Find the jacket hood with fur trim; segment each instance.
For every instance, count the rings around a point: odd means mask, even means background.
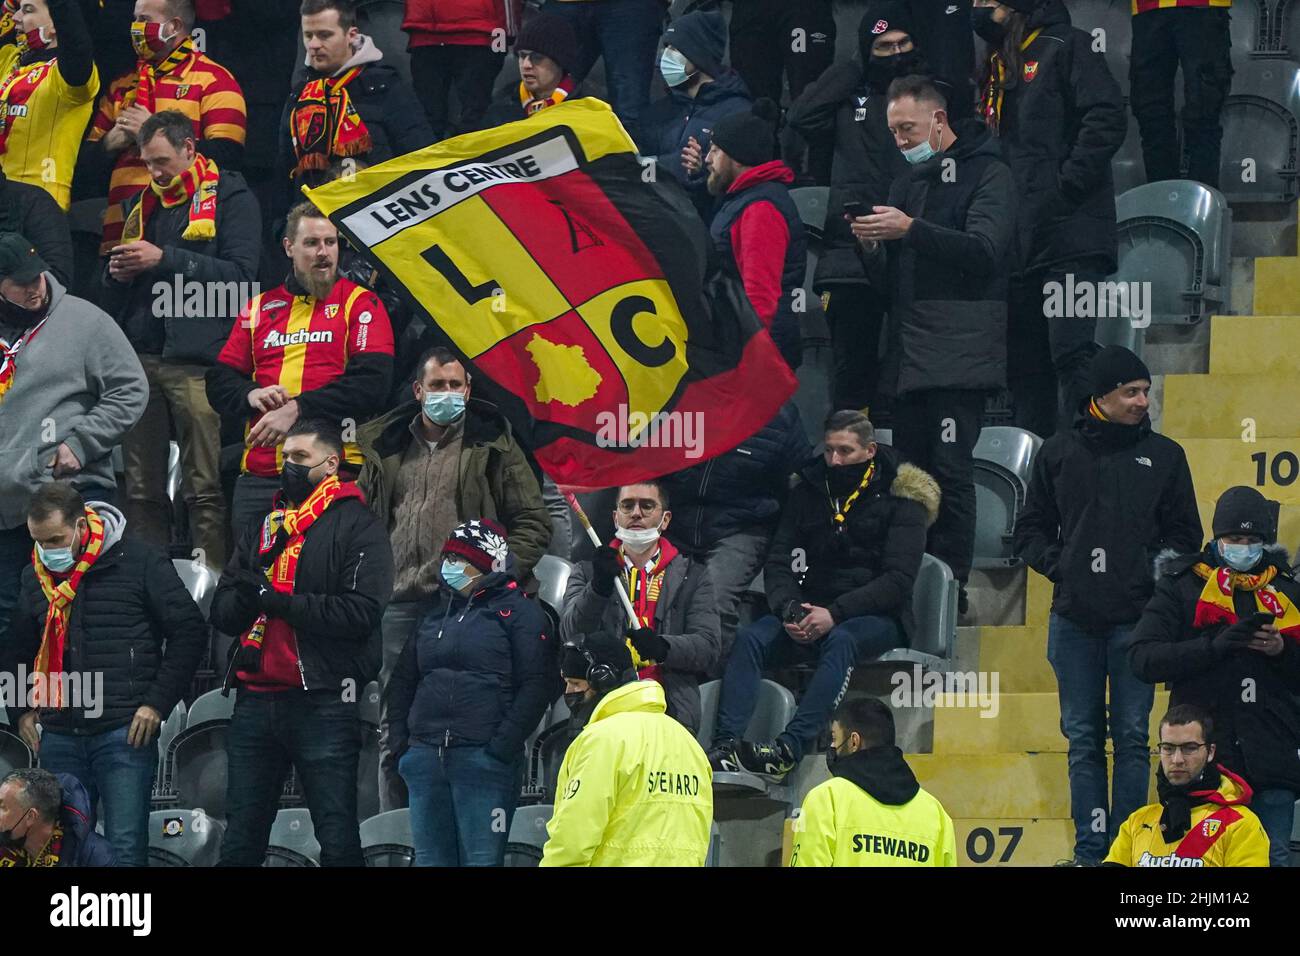
[[[1192,553],[1181,553],[1174,549],[1164,549],[1158,553],[1153,563],[1154,576],[1157,581],[1164,576],[1175,577],[1189,570],[1198,562],[1205,562],[1218,567],[1220,562],[1210,549],[1209,542],[1200,552]],[[1289,575],[1292,571],[1289,551],[1284,545],[1275,542],[1264,546],[1265,557],[1283,573]]]

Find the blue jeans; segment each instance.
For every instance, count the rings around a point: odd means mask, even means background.
[[[105,837],[114,848],[120,866],[142,866],[148,865],[148,823],[159,752],[156,738],[144,747],[136,748],[127,743],[129,724],[114,730],[94,735],[65,734],[49,731],[42,734],[39,757],[41,767],[55,773],[67,773],[77,778],[86,790],[89,798],[92,826],[99,801],[103,800]]]
[[[658,44],[665,20],[666,6],[661,0],[586,0],[582,2],[558,2],[551,0],[544,8],[546,13],[562,16],[570,22],[578,41],[578,61],[571,72],[580,81],[586,77],[597,59],[603,55],[608,96],[612,108],[635,139],[638,132],[639,119],[649,102],[650,85],[655,67]]]
[[[1132,673],[1127,656],[1133,625],[1118,626],[1107,632],[1090,632],[1053,613],[1049,620],[1048,657],[1057,678],[1062,732],[1068,741],[1068,767],[1072,817],[1075,825],[1075,858],[1093,864],[1103,859],[1120,826],[1135,811],[1146,803],[1150,774],[1149,718],[1154,699],[1154,686],[1141,681]],[[1106,694],[1109,680],[1109,733],[1114,748],[1114,775],[1111,800],[1107,799],[1106,743],[1108,723]]]
[[[410,820],[415,852],[415,867],[502,866],[510,824],[520,793],[524,763],[522,751],[513,763],[503,763],[487,753],[486,747],[462,746],[444,748],[415,742],[399,757],[398,768],[407,785],[410,799]]]
[[[240,690],[228,731],[227,830],[221,849],[221,866],[262,866],[287,771],[292,763],[301,784],[321,851],[321,866],[363,866],[357,815],[358,764],[362,737],[357,703],[343,701],[340,691],[282,691],[263,693]]]
[[[1269,838],[1269,866],[1274,867],[1290,867],[1290,839],[1294,824],[1296,793],[1288,790],[1270,789],[1257,791],[1249,806],[1260,820]]]
[[[871,615],[845,619],[813,645],[797,644],[784,630],[783,622],[773,614],[759,619],[738,635],[723,677],[714,741],[743,737],[755,709],[763,670],[816,661],[817,667],[793,718],[780,736],[789,744],[797,761],[808,745],[814,742],[847,690],[852,671],[857,662],[877,656],[904,643],[904,634],[895,618]]]

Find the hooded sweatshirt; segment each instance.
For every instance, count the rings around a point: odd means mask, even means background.
[[[832,777],[809,792],[794,823],[795,835],[790,867],[839,866],[877,867],[956,866],[955,835],[952,820],[938,800],[921,788],[898,747],[890,745],[870,748],[839,758],[831,769]]]

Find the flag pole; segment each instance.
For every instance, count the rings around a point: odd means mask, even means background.
[[[562,491],[564,497],[586,531],[589,538],[595,547],[599,548],[604,546],[584,510],[572,492]],[[615,579],[616,591],[626,612],[633,630],[641,629],[642,625],[627,593],[625,583],[620,577]]]

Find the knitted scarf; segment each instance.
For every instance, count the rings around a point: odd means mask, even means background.
[[[1272,564],[1257,574],[1238,572],[1226,567],[1213,567],[1203,562],[1199,562],[1191,569],[1206,582],[1197,601],[1193,626],[1198,629],[1216,625],[1230,625],[1238,620],[1233,599],[1233,591],[1238,590],[1253,592],[1257,611],[1270,613],[1276,618],[1275,627],[1282,634],[1300,643],[1300,611],[1280,592],[1270,585],[1279,571]]]
[[[543,109],[563,102],[572,92],[576,86],[576,81],[566,73],[561,79],[555,90],[548,98],[534,98],[528,91],[525,85],[521,82],[519,88],[519,97],[525,114],[529,116]]]
[[[48,312],[39,322],[11,344],[0,338],[0,402],[3,402],[4,396],[12,386],[16,371],[16,362],[18,354],[24,347],[34,339],[48,319]]]
[[[994,51],[991,55],[989,77],[981,102],[981,114],[987,126],[995,133],[999,131],[1005,92],[1006,72],[1001,51]],[[1041,33],[1040,28],[1033,31],[1022,43],[1021,50],[1026,50]],[[1032,78],[1030,65],[1025,63],[1026,79]]]
[[[297,176],[309,170],[323,170],[328,168],[331,158],[363,155],[372,149],[372,141],[367,128],[352,102],[346,87],[361,73],[362,66],[349,68],[340,76],[310,80],[301,90],[290,119],[290,127],[297,165],[294,172]]]
[[[293,594],[298,560],[307,530],[335,501],[351,497],[363,497],[355,484],[341,482],[336,474],[321,482],[297,509],[277,507],[269,513],[263,523],[259,540],[259,559],[268,581],[278,593]],[[286,626],[282,621],[269,619],[265,613],[259,615],[243,637],[233,665],[236,672],[254,673],[260,670],[262,648],[269,626]]]
[[[7,152],[7,139],[14,125],[9,121],[10,107],[25,105],[37,88],[55,66],[57,60],[53,58],[48,60],[17,66],[0,82],[0,154]]]
[[[0,850],[0,868],[25,866],[34,867],[57,867],[61,856],[64,832],[61,824],[54,824],[49,841],[39,854],[33,859],[29,857],[25,850],[18,848]]]
[[[103,521],[88,505],[85,510],[89,531],[84,550],[66,579],[57,583],[39,558],[39,552],[34,547],[32,557],[35,573],[43,594],[49,602],[42,640],[33,665],[35,684],[33,691],[33,702],[36,707],[61,708],[67,704],[63,699],[63,681],[58,678],[63,674],[68,622],[71,615],[71,607],[84,574],[91,568],[102,553],[105,536]]]
[[[184,203],[190,203],[188,224],[182,234],[182,239],[210,241],[216,237],[215,220],[219,171],[215,162],[198,153],[193,164],[163,187],[151,181],[150,188],[142,192],[140,200],[131,210],[124,223],[121,242],[128,243],[142,239],[147,220],[160,201],[165,208],[173,208]]]
[[[179,68],[194,52],[192,37],[187,36],[177,48],[161,61],[155,64],[145,60],[139,60],[137,67],[138,76],[136,86],[125,94],[122,104],[123,110],[134,104],[141,105],[151,113],[155,111],[155,89],[158,80]]]
[[[679,552],[667,539],[661,538],[658,553],[654,556],[652,569],[647,573],[643,566],[634,566],[626,570],[629,597],[642,627],[653,627],[657,605],[668,565],[678,556]],[[660,679],[661,666],[654,662],[642,660],[629,639],[627,645],[639,675],[643,679]],[[624,547],[620,545],[620,556]]]

